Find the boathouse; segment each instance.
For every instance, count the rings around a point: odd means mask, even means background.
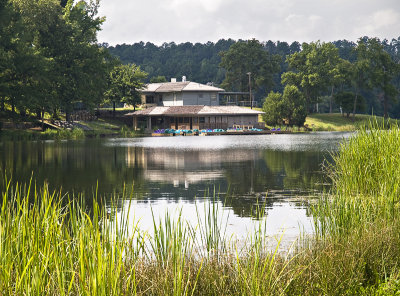
[[[194,130],[211,129],[224,129],[235,128],[250,129],[259,127],[258,118],[263,112],[236,106],[219,106],[219,96],[224,93],[224,89],[218,88],[213,86],[187,81],[185,77],[182,77],[182,82],[176,82],[175,78],[170,82],[148,84],[142,91],[142,105],[144,109],[134,112],[126,114],[126,116],[132,116],[134,129],[143,129],[149,132],[156,129]]]
[[[245,129],[258,128],[258,116],[264,112],[236,106],[207,106],[195,105],[193,106],[173,106],[169,107],[163,106],[155,106],[127,114],[133,117],[133,125],[134,129],[142,128],[148,131],[159,129],[191,130],[196,129],[218,129],[239,128]]]

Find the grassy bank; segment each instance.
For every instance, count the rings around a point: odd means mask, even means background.
[[[306,119],[305,126],[309,129],[315,131],[354,131],[366,126],[372,121],[377,121],[379,126],[382,126],[384,121],[385,121],[383,117],[377,117],[369,115],[357,114],[354,121],[351,115],[348,119],[348,117],[344,117],[340,114],[336,113],[331,114],[327,113],[325,114],[312,114],[308,115]],[[390,120],[391,124],[396,124],[398,120]]]
[[[305,240],[290,253],[280,253],[268,251],[264,224],[250,234],[243,244],[237,244],[224,234],[224,223],[218,215],[218,207],[212,203],[202,212],[197,213],[197,225],[186,224],[183,212],[179,215],[168,215],[162,220],[154,219],[153,235],[140,230],[140,224],[128,224],[128,212],[119,213],[113,208],[106,210],[94,200],[89,211],[77,196],[69,199],[60,192],[49,192],[46,187],[11,187],[7,181],[1,186],[2,201],[0,215],[0,294],[9,295],[33,294],[78,295],[291,295],[394,295],[400,291],[400,213],[399,199],[400,131],[397,127],[384,131],[372,128],[370,132],[362,131],[341,146],[340,151],[335,157],[336,167],[328,167],[333,181],[333,192],[324,196],[312,209],[315,220],[315,236]]]
[[[40,128],[6,128],[0,129],[0,140],[47,140],[54,139],[52,140],[79,139],[89,138],[112,137],[135,137],[143,134],[139,131],[135,131],[118,120],[102,119],[85,122],[76,122],[72,128],[48,129],[44,131]]]
[[[309,114],[306,118],[306,120],[303,127],[272,126],[267,126],[267,128],[280,128],[283,130],[289,130],[295,132],[302,132],[307,130],[312,131],[355,131],[366,126],[368,126],[371,121],[377,121],[378,125],[382,127],[384,122],[389,122],[382,117],[362,114],[357,114],[354,120],[353,120],[352,116],[348,117],[343,115],[339,113],[316,113],[314,114]],[[398,124],[397,120],[393,119],[389,120],[390,124]],[[260,114],[257,122],[265,124]],[[263,111],[262,108],[252,108],[258,111]]]

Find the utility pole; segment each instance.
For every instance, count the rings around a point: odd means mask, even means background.
[[[248,72],[247,74],[249,77],[249,92],[250,98],[251,110],[253,106],[252,94],[251,87],[251,72]]]

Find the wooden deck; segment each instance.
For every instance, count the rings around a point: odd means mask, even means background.
[[[161,137],[168,136],[166,137],[173,136],[208,136],[229,135],[262,135],[283,134],[290,134],[294,132],[288,131],[274,131],[270,130],[258,131],[242,130],[240,131],[228,131],[222,132],[202,133],[198,134],[200,135],[190,134],[185,134],[187,135],[179,134],[166,134],[152,133],[152,136],[157,137]]]

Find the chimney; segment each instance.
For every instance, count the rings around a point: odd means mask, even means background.
[[[182,76],[182,82],[186,82],[186,76]]]
[[[175,78],[171,78],[171,83],[176,83],[177,81],[177,79]]]

